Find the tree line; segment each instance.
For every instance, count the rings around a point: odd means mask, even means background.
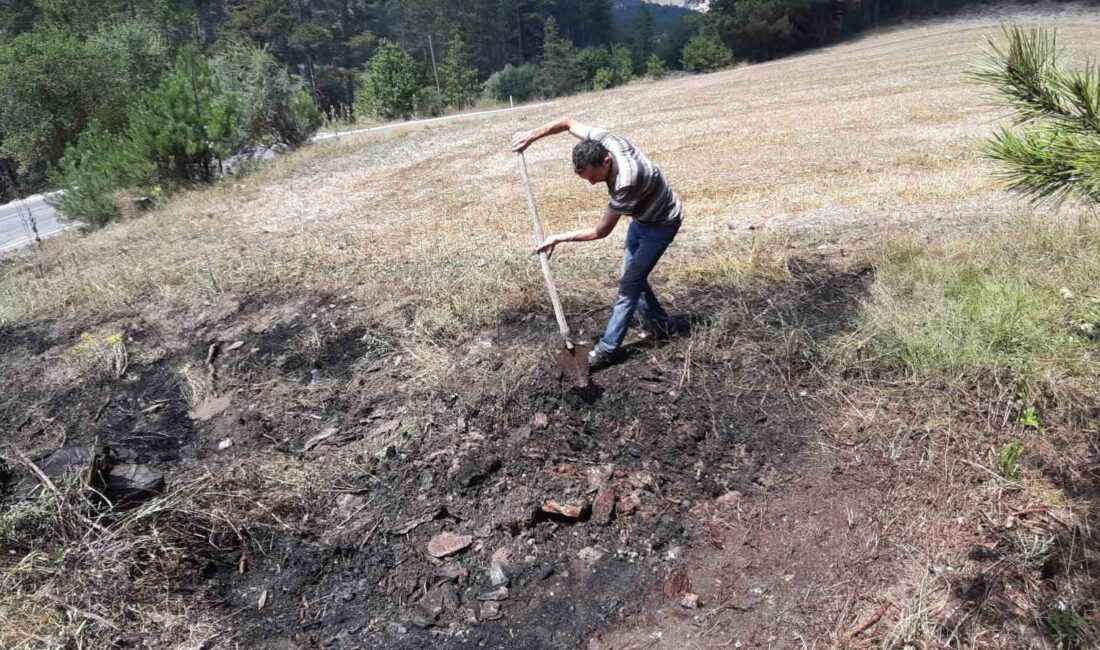
[[[658,77],[670,70],[704,72],[732,65],[735,60],[761,60],[834,41],[878,23],[955,9],[969,0],[713,0],[707,14],[686,13],[665,30],[656,25],[653,10],[643,2],[597,0],[0,0],[0,169],[0,201],[48,187],[67,189],[63,212],[99,224],[120,214],[119,195],[154,197],[216,178],[225,160],[266,145],[298,146],[311,136],[325,119],[392,119],[467,107],[483,98],[494,102],[520,101],[618,85],[644,75]]]

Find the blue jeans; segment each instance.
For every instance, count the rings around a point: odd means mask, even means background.
[[[670,318],[660,305],[648,283],[648,276],[678,232],[682,221],[669,224],[650,225],[632,221],[628,230],[624,252],[622,276],[619,285],[619,295],[614,307],[604,335],[598,344],[605,352],[613,352],[619,348],[624,340],[630,323],[636,310],[650,328],[668,328],[671,324]]]

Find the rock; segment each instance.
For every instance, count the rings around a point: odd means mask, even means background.
[[[436,558],[441,558],[449,556],[464,550],[472,544],[473,538],[467,535],[456,535],[448,532],[444,532],[431,540],[427,547],[429,554]]]
[[[592,566],[602,558],[603,558],[605,554],[602,550],[590,546],[581,549],[578,553],[578,558],[580,559],[590,566]]]
[[[408,629],[403,625],[396,623],[391,622],[388,626],[389,631],[394,634],[403,635],[407,633]]]
[[[228,395],[223,396],[214,396],[208,397],[198,404],[189,412],[189,416],[194,420],[208,420],[224,412],[231,404],[232,398]]]
[[[681,606],[687,609],[698,609],[702,604],[698,595],[691,592],[689,592],[684,594],[680,602]]]
[[[572,519],[578,519],[582,517],[589,505],[583,502],[569,503],[562,504],[552,500],[542,502],[541,510],[546,513],[560,515]]]
[[[233,440],[230,438],[226,438],[219,442],[218,447],[219,450],[225,450],[233,446]]]
[[[239,349],[244,346],[244,342],[239,340],[227,346],[226,351],[231,352]]]
[[[518,534],[532,525],[535,515],[538,510],[538,505],[530,490],[527,486],[520,486],[507,492],[500,507],[490,516],[490,523],[499,528],[513,535]]]
[[[616,509],[618,514],[624,516],[630,515],[637,511],[640,506],[640,499],[638,491],[635,491],[631,493],[619,499],[618,498]]]
[[[456,581],[460,584],[465,584],[468,578],[469,573],[467,569],[454,561],[449,561],[437,569],[435,573],[435,578],[454,582]]]
[[[480,614],[480,620],[497,620],[502,617],[501,608],[499,602],[490,601],[481,603]]]
[[[531,421],[531,425],[533,429],[541,429],[547,427],[549,423],[549,419],[547,415],[543,413],[536,413],[533,417]]]
[[[685,570],[681,568],[673,571],[666,577],[660,589],[662,595],[669,598],[678,597],[691,592],[691,586],[690,581]]]
[[[614,488],[609,484],[605,484],[598,492],[592,504],[592,520],[599,525],[607,525],[611,522],[614,512],[616,497]]]
[[[491,584],[496,587],[506,587],[509,581],[508,577],[503,567],[500,563],[494,561],[490,563],[489,572],[489,576]]]
[[[448,477],[457,487],[468,488],[481,483],[501,466],[501,461],[497,456],[480,457],[457,457],[448,473]]]
[[[477,600],[486,601],[502,601],[507,599],[509,595],[509,591],[507,587],[499,587],[498,589],[479,595]]]
[[[338,433],[339,429],[335,427],[328,427],[310,438],[303,444],[302,451],[308,451],[312,449],[333,436]]]
[[[123,503],[129,504],[155,496],[163,492],[165,485],[164,474],[145,465],[133,464],[120,464],[113,467],[107,475],[106,480],[105,493],[108,499],[116,505]]]
[[[737,491],[730,491],[717,498],[716,503],[723,506],[733,506],[737,505],[742,497],[742,493]]]

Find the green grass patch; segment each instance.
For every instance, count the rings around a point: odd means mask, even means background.
[[[844,361],[862,369],[902,370],[921,378],[957,384],[993,377],[1012,380],[1033,387],[1055,387],[1073,383],[1091,393],[1097,392],[1085,380],[1097,376],[1100,326],[1100,225],[1088,221],[1064,227],[1030,220],[1016,222],[983,236],[930,247],[909,241],[889,243],[872,256],[877,277],[864,307],[860,329],[839,343]]]

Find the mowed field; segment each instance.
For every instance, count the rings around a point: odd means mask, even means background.
[[[1007,113],[962,74],[1001,31],[998,19],[975,17],[874,33],[846,44],[779,61],[583,94],[530,111],[345,138],[303,149],[209,189],[184,194],[146,215],[84,235],[70,233],[0,259],[0,452],[22,485],[44,483],[43,496],[0,505],[0,647],[347,648],[772,648],[1097,647],[1098,618],[1095,453],[1093,340],[1066,326],[1100,324],[1091,302],[1099,243],[1084,206],[1037,210],[999,188],[993,167],[977,150]],[[651,155],[684,200],[685,225],[651,281],[684,329],[666,345],[630,339],[630,356],[576,391],[547,364],[557,333],[539,273],[512,135],[562,115],[621,133]],[[72,475],[47,482],[27,473],[28,459],[63,446],[109,444],[115,462],[146,464],[164,473],[168,490],[138,507],[106,509]],[[567,314],[583,337],[599,333],[614,295],[625,226],[605,241],[559,246],[553,264]],[[606,190],[577,180],[570,165],[571,136],[537,142],[525,155],[542,217],[551,232],[592,225],[607,202]],[[1017,21],[1057,27],[1064,46],[1083,58],[1100,38],[1100,20],[1081,11]],[[1004,342],[955,325],[983,321],[1005,303],[1023,307],[991,322]],[[465,543],[436,559],[429,544],[449,533]],[[1010,360],[986,374],[984,349]],[[954,354],[960,331],[968,335],[966,354]]]
[[[976,147],[1005,113],[962,76],[999,26],[979,21],[904,29],[782,61],[567,98],[538,113],[499,117],[314,147],[277,162],[249,178],[181,198],[147,218],[48,245],[43,252],[7,262],[0,286],[0,319],[8,321],[85,308],[100,311],[139,301],[168,310],[187,309],[212,292],[315,282],[328,286],[346,284],[381,313],[398,306],[416,307],[415,331],[433,332],[469,324],[537,296],[537,265],[523,255],[532,241],[515,156],[507,150],[511,134],[562,114],[630,137],[660,165],[685,202],[686,226],[660,272],[666,280],[695,279],[711,254],[736,255],[736,242],[763,238],[773,245],[855,247],[889,236],[973,231],[1026,210],[1022,203],[999,189]],[[602,187],[588,187],[571,174],[569,156],[573,138],[562,136],[537,143],[527,155],[542,216],[553,232],[592,223],[607,200]],[[607,242],[562,248],[557,262],[565,294],[609,286],[624,227]],[[1090,18],[1060,20],[1063,43],[1084,54],[1100,29]]]

